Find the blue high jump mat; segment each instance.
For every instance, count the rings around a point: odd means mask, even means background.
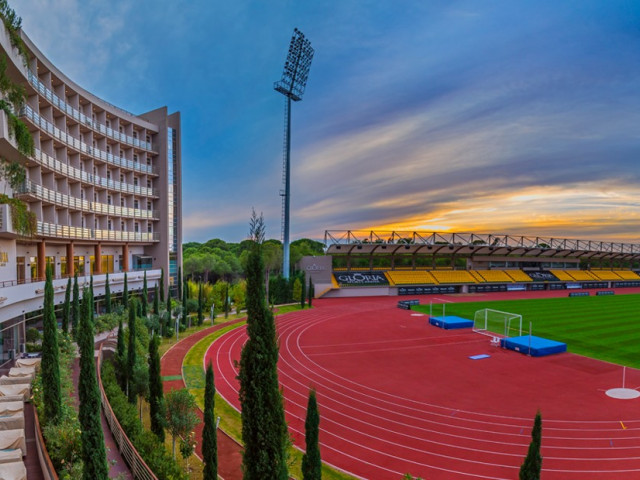
[[[456,316],[437,316],[429,318],[429,323],[440,328],[447,329],[454,329],[469,328],[473,327],[473,321],[471,320]]]
[[[532,336],[526,335],[524,336],[500,339],[500,343],[503,348],[510,349],[524,354],[528,354],[535,357],[548,355],[565,352],[567,351],[567,344],[560,342],[531,335]]]

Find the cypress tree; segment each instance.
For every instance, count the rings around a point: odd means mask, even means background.
[[[117,339],[117,344],[116,359],[118,368],[117,372],[120,383],[121,388],[127,388],[124,381],[126,368],[126,363],[125,354],[126,354],[122,316],[120,316],[119,321]]]
[[[177,291],[178,293],[177,300],[181,300],[182,290],[182,282],[181,267],[178,267],[177,284]]]
[[[149,402],[150,408],[151,430],[158,438],[164,444],[165,434],[163,426],[164,412],[162,411],[163,393],[163,387],[160,369],[160,359],[158,350],[159,336],[153,335],[149,343],[149,356],[148,360],[149,364]]]
[[[137,399],[137,396],[135,390],[132,385],[132,376],[136,362],[136,313],[137,307],[135,299],[131,298],[129,305],[129,319],[128,324],[129,332],[127,354],[127,395],[130,403],[135,404]]]
[[[183,320],[186,326],[187,322],[186,321],[188,316],[187,307],[187,299],[188,301],[187,292],[187,286],[185,282],[183,285],[182,303],[183,311]]]
[[[90,315],[91,325],[95,327],[95,299],[94,294],[93,275],[91,275],[90,278],[90,285],[89,289],[90,297]],[[83,295],[83,303],[84,301],[84,293]]]
[[[305,308],[306,298],[305,299],[306,293],[306,287],[305,276],[303,272],[301,280],[302,280],[302,282],[300,300],[301,298],[301,308],[303,309]]]
[[[79,418],[81,429],[82,458],[84,463],[83,474],[83,480],[108,480],[108,466],[100,415],[100,400],[95,367],[93,326],[90,321],[90,312],[93,308],[92,299],[89,291],[85,289],[83,293],[82,310],[78,334],[78,344],[80,352],[80,373],[78,389],[79,407]]]
[[[321,480],[321,459],[319,445],[319,415],[317,406],[316,391],[311,389],[309,396],[305,425],[305,434],[306,450],[302,460],[302,468],[303,480]]]
[[[109,274],[108,271],[106,275],[105,292],[105,310],[108,314],[112,312],[111,296],[110,287]]]
[[[204,399],[204,425],[202,441],[202,452],[204,465],[203,480],[217,480],[217,438],[215,414],[214,412],[215,406],[215,391],[214,376],[211,362],[209,362],[206,372],[206,379]]]
[[[141,304],[142,310],[142,317],[146,317],[148,312],[148,293],[147,276],[146,271],[145,269],[143,283],[142,300]]]
[[[203,309],[203,287],[202,283],[199,284],[198,299],[198,325],[202,325],[204,320]]]
[[[160,302],[164,302],[165,297],[164,286],[164,270],[165,269],[161,268],[160,287]]]
[[[80,306],[79,289],[77,271],[74,276],[73,296],[72,311],[72,334],[75,339],[77,332],[77,327],[79,322],[80,312]]]
[[[230,305],[229,298],[229,285],[230,284],[226,283],[225,288],[224,300],[224,304],[225,318],[228,318],[229,314]]]
[[[156,284],[154,288],[154,297],[153,308],[154,314],[159,315],[159,302],[158,285]]]
[[[540,479],[542,464],[542,457],[540,453],[542,434],[541,415],[539,410],[536,415],[532,432],[532,440],[529,446],[528,452],[522,465],[519,472],[519,480],[538,480]]]
[[[127,274],[125,271],[124,277],[124,281],[122,299],[123,306],[126,308],[129,306],[129,302],[128,281]]]
[[[62,403],[61,395],[57,323],[54,311],[54,294],[52,282],[52,273],[50,268],[47,267],[44,297],[43,316],[43,328],[42,361],[43,401],[45,408],[45,415],[48,423],[53,424],[57,424],[61,413]]]
[[[314,289],[313,284],[311,276],[309,279],[308,294],[308,303],[309,307],[312,307],[312,301],[314,294]]]
[[[172,310],[171,297],[168,293],[167,298],[167,302],[166,306],[167,314],[167,323],[165,333],[172,325]]]
[[[244,480],[288,480],[287,455],[288,434],[281,394],[279,389],[277,367],[278,351],[275,324],[272,314],[265,304],[264,291],[264,267],[261,252],[265,229],[263,218],[253,213],[250,224],[250,232],[252,243],[246,266],[247,292],[247,331],[248,339],[242,350],[239,375],[240,389],[239,395],[242,419],[242,438],[245,448],[243,459]]]
[[[68,333],[71,317],[71,297],[72,285],[71,278],[69,276],[67,286],[65,292],[65,298],[63,308],[62,325],[62,329],[63,333],[67,334]]]

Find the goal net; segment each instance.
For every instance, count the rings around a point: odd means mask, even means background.
[[[509,337],[522,336],[522,316],[518,314],[490,309],[484,309],[475,311],[473,331],[487,335],[493,335],[497,334],[503,336],[504,338]]]

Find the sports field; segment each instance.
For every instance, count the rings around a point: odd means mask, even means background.
[[[537,336],[567,343],[569,351],[586,356],[640,369],[640,294],[625,295],[551,298],[482,302],[456,303],[446,304],[446,315],[455,315],[473,320],[475,312],[486,308],[520,314],[523,319],[523,334],[529,334],[529,322],[532,322],[532,334]],[[419,305],[412,309],[429,314],[430,305]],[[443,307],[433,304],[433,315],[440,315]]]

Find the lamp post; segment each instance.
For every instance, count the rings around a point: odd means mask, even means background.
[[[274,89],[286,97],[285,124],[285,137],[283,174],[284,188],[281,192],[283,199],[283,215],[282,224],[283,246],[283,276],[288,280],[290,267],[289,262],[290,198],[290,167],[291,101],[301,101],[303,96],[314,52],[309,40],[307,40],[302,32],[295,28],[290,44],[281,80],[274,83]]]

